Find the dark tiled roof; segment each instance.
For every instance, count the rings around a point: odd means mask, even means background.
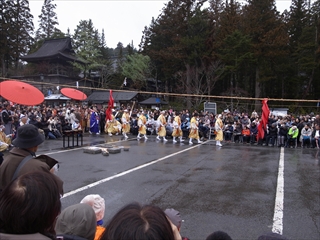
[[[70,37],[66,37],[66,38],[53,39],[49,40],[45,40],[42,46],[35,52],[31,54],[21,57],[22,60],[30,62],[33,62],[41,60],[47,60],[55,58],[62,58],[68,60],[76,61],[82,63],[86,63],[75,56],[74,55],[74,51],[72,48],[71,42],[71,38]]]
[[[105,103],[109,101],[109,95],[110,95],[109,91],[96,91],[98,92],[93,92],[86,100],[86,101],[90,101],[94,103]],[[114,99],[115,102],[122,101],[129,101],[133,99],[138,93],[136,92],[126,92],[116,91],[118,92],[113,92],[112,95]]]
[[[168,104],[168,103],[162,100],[160,99],[162,98],[153,97],[151,97],[141,102],[139,102],[139,104],[146,105],[151,105],[164,104],[164,105]]]

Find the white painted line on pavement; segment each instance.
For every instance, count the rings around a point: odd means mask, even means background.
[[[114,179],[125,175],[138,170],[146,167],[151,165],[162,161],[166,159],[174,156],[184,152],[188,151],[201,145],[205,143],[207,143],[210,141],[206,141],[206,142],[199,144],[193,146],[175,153],[171,154],[153,161],[149,162],[136,167],[117,174],[98,181],[93,183],[77,189],[64,194],[63,198],[73,195],[77,193],[91,188],[98,185]]]
[[[279,163],[277,186],[275,202],[275,207],[274,212],[273,223],[272,232],[277,233],[282,235],[283,229],[283,216],[284,196],[284,148],[281,148]]]

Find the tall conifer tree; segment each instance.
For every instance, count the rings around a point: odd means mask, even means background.
[[[33,16],[30,12],[29,4],[28,0],[13,0],[11,1],[6,1],[5,10],[5,27],[4,31],[7,35],[6,36],[6,46],[3,47],[7,48],[6,50],[5,58],[7,68],[14,66],[16,70],[19,64],[19,60],[21,56],[27,53],[33,40],[32,36],[34,28],[32,20],[33,20]]]
[[[95,70],[101,66],[100,60],[102,55],[100,49],[101,45],[99,39],[99,35],[98,30],[94,28],[93,23],[91,19],[87,20],[81,20],[77,26],[74,33],[73,38],[73,46],[76,53],[79,57],[87,62],[86,66],[81,65],[79,64],[75,64],[78,68],[82,70],[84,74],[84,77],[90,77],[91,71]]]
[[[39,28],[37,29],[35,39],[38,40],[49,39],[61,33],[61,31],[55,26],[59,25],[57,15],[55,12],[56,4],[53,3],[53,0],[44,0],[43,7],[42,5],[41,14],[37,17],[39,17]]]
[[[286,54],[285,49],[288,43],[287,36],[280,17],[279,13],[276,9],[275,0],[249,0],[247,5],[244,9],[245,27],[244,31],[251,38],[253,46],[253,52],[256,59],[255,69],[251,76],[254,93],[254,97],[258,98],[266,96],[266,86],[272,84],[268,84],[270,80],[277,79],[274,70],[276,59]],[[261,105],[258,100],[256,104]]]

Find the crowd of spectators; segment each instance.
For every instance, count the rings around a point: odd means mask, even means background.
[[[319,148],[319,130],[320,122],[319,115],[304,115],[294,116],[290,114],[283,116],[277,116],[270,114],[268,121],[267,128],[262,139],[257,140],[258,128],[261,119],[259,115],[255,110],[250,113],[240,112],[236,110],[232,112],[228,111],[222,112],[223,132],[224,142],[229,142],[260,145],[267,146],[290,147],[302,147]],[[90,116],[94,110],[98,117],[99,133],[105,133],[106,117],[106,108],[98,108],[95,106],[84,106],[72,105],[49,107],[46,106],[28,107],[18,105],[12,106],[7,102],[0,104],[0,131],[5,133],[0,134],[0,152],[10,147],[11,143],[15,136],[16,130],[21,126],[25,124],[32,124],[38,127],[45,136],[46,139],[56,139],[62,136],[64,131],[71,130],[80,130],[84,132],[90,132]],[[165,111],[166,125],[166,132],[167,136],[171,136],[174,126],[174,117],[179,113],[181,120],[181,128],[184,139],[188,138],[190,129],[190,121],[194,114],[198,113],[199,133],[201,140],[206,140],[215,136],[215,123],[217,116],[210,112],[198,111],[191,112],[186,109],[179,112],[170,109]],[[157,120],[161,112],[160,109],[130,109],[130,107],[122,106],[117,109],[113,109],[113,115],[118,122],[122,125],[122,115],[125,110],[130,112],[130,131],[132,135],[138,135],[138,118],[142,111],[146,118],[147,135],[156,134],[157,128]]]
[[[105,122],[105,109],[98,110],[87,107],[80,107],[75,105],[63,107],[34,107],[30,108],[19,106],[14,107],[4,103],[1,107],[1,136],[14,141],[5,144],[8,148],[12,143],[14,148],[10,151],[10,155],[0,167],[0,239],[87,239],[91,240],[132,239],[168,239],[176,240],[189,239],[182,236],[181,229],[182,220],[179,211],[172,209],[163,210],[157,206],[132,203],[124,206],[104,224],[102,220],[104,216],[105,202],[99,195],[90,195],[84,198],[81,203],[70,206],[61,211],[61,205],[60,198],[63,194],[62,181],[54,173],[54,167],[58,162],[45,155],[36,156],[37,146],[47,139],[54,137],[59,138],[55,131],[61,133],[77,128],[89,132],[90,127],[89,120],[93,110],[98,112],[100,128],[103,133]],[[223,123],[224,141],[257,144],[268,146],[274,146],[297,147],[298,143],[302,147],[319,147],[319,115],[311,116],[298,116],[294,117],[290,115],[283,117],[270,115],[263,139],[257,140],[257,128],[260,123],[260,118],[254,110],[250,116],[245,113],[225,111],[219,117]],[[199,115],[199,133],[203,139],[210,137],[209,134],[214,134],[214,129],[216,118],[212,113],[183,110],[180,115],[182,124],[181,128],[188,134],[190,126],[190,117]],[[130,109],[132,131],[135,131],[134,124],[139,114],[145,114],[148,120],[146,124],[150,135],[156,131],[155,122],[160,114],[160,109],[152,110]],[[211,240],[221,239],[226,240],[232,239],[226,232],[216,231],[208,235],[206,239]],[[170,128],[174,118],[177,113],[172,110],[165,111],[167,134],[170,134]],[[273,233],[258,236],[258,240],[269,239],[287,239],[283,236]],[[122,108],[114,111],[113,115],[121,121]],[[32,158],[26,158],[31,154]]]
[[[157,206],[153,205],[142,205],[136,202],[131,203],[124,206],[115,214],[109,218],[106,224],[99,230],[99,219],[103,217],[105,208],[104,201],[99,195],[88,195],[86,200],[82,200],[81,203],[71,205],[61,211],[61,204],[58,184],[52,173],[40,171],[33,171],[24,174],[13,180],[4,188],[0,195],[0,239],[7,240],[24,240],[28,239],[39,240],[113,240],[123,239],[156,240],[188,240],[188,237],[182,237],[181,229],[182,219],[179,211],[172,209],[163,210]],[[222,231],[215,231],[207,236],[206,240],[232,240],[231,236],[227,233]],[[256,239],[260,240],[286,240],[285,237],[276,233],[269,233],[261,235]]]

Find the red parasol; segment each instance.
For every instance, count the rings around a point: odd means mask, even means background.
[[[85,100],[87,97],[87,95],[81,91],[77,90],[78,89],[68,88],[63,88],[62,90],[61,88],[61,93],[67,97],[77,100]]]
[[[40,90],[33,86],[27,83],[19,81],[13,80],[9,80],[0,83],[0,95],[4,98],[11,102],[30,106],[37,105],[43,102],[44,100],[44,96],[42,92]]]

